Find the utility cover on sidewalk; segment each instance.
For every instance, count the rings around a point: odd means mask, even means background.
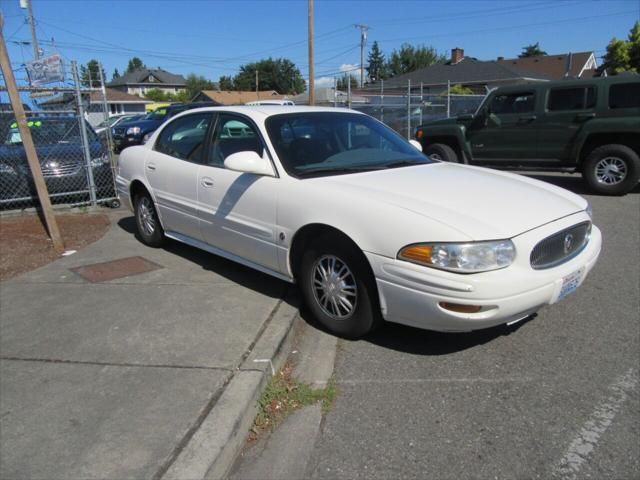
[[[139,256],[134,256],[116,260],[88,265],[72,268],[70,270],[79,275],[88,281],[94,283],[104,282],[129,276],[140,274],[159,269],[163,267]]]

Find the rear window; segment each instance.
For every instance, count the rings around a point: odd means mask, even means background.
[[[628,83],[626,84],[622,84],[612,85],[609,90],[609,106],[611,109],[630,108],[640,108],[640,83]]]
[[[595,91],[594,87],[577,87],[575,88],[558,88],[550,90],[548,102],[548,111],[559,111],[592,109],[595,105]]]

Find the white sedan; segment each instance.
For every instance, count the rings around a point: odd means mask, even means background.
[[[126,149],[120,156],[117,179],[119,195],[134,211],[140,238],[149,245],[159,247],[167,237],[219,255],[299,285],[310,310],[320,322],[336,334],[349,337],[363,336],[383,320],[439,331],[468,331],[518,321],[574,292],[583,281],[601,253],[601,231],[593,225],[587,201],[563,189],[531,179],[502,172],[432,160],[385,125],[368,116],[351,110],[305,107],[242,107],[192,109],[161,126],[145,145]]]

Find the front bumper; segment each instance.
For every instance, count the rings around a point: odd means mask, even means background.
[[[377,283],[383,317],[388,321],[436,331],[470,331],[512,322],[527,317],[545,305],[552,304],[559,300],[564,278],[575,277],[579,286],[594,266],[601,251],[602,237],[600,230],[593,225],[590,241],[581,253],[567,262],[552,268],[541,270],[531,269],[529,258],[532,249],[540,240],[568,227],[589,219],[586,213],[578,213],[535,229],[513,238],[517,253],[516,259],[512,265],[504,269],[474,274],[458,274],[434,269],[391,258],[369,253],[365,253],[372,267]],[[478,313],[457,313],[440,307],[441,302],[483,306]]]
[[[125,148],[136,145],[141,145],[143,136],[114,136],[113,139],[114,143],[114,147],[116,151],[121,151]]]

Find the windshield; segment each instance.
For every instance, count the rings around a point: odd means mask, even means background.
[[[166,116],[167,112],[166,108],[159,108],[152,112],[150,112],[143,118],[146,120],[161,120]]]
[[[45,144],[81,144],[79,124],[77,118],[58,118],[56,119],[38,119],[28,120],[27,124],[30,130],[34,144],[38,145]],[[5,144],[22,144],[22,139],[16,122],[15,122],[10,125],[9,132],[5,140]],[[97,138],[95,133],[91,128],[87,128],[86,130],[89,141],[95,141]]]
[[[267,119],[266,126],[269,136],[284,167],[289,174],[299,178],[313,176],[320,176],[434,163],[396,133],[367,115],[333,112],[308,112],[276,115]]]

